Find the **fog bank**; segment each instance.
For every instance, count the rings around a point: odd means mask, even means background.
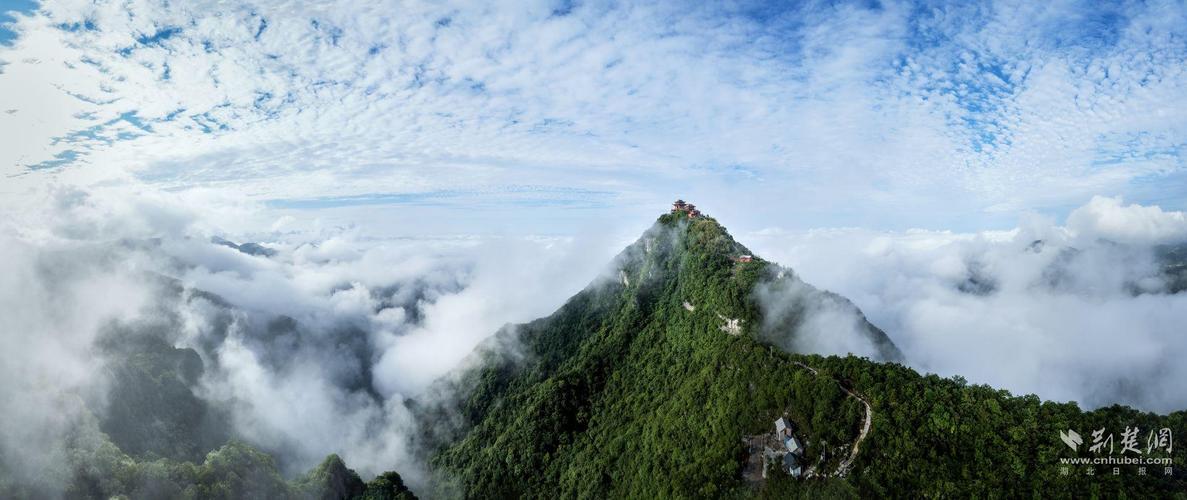
[[[1090,408],[1117,403],[1163,412],[1187,407],[1187,392],[1178,381],[1187,376],[1187,369],[1179,361],[1187,352],[1187,293],[1178,292],[1161,256],[1170,245],[1187,241],[1184,213],[1123,203],[1120,199],[1097,197],[1072,212],[1064,224],[1038,216],[1024,218],[1014,230],[966,234],[918,230],[894,233],[855,229],[827,229],[796,233],[769,230],[743,236],[760,253],[793,268],[808,282],[848,297],[903,350],[910,366],[944,375],[961,375],[972,381],[1057,400],[1072,400]]]

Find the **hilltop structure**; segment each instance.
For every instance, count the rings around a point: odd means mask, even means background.
[[[673,204],[671,213],[685,213],[690,218],[695,218],[701,215],[701,212],[696,208],[694,204],[688,203],[678,198]]]

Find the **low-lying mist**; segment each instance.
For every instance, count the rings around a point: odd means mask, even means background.
[[[335,452],[364,476],[397,469],[414,487],[428,482],[427,471],[411,442],[417,424],[407,405],[503,325],[546,316],[600,273],[622,242],[600,238],[480,237],[372,239],[360,228],[253,233],[250,238],[220,233],[197,212],[153,196],[107,196],[66,188],[51,188],[40,205],[25,206],[0,228],[0,378],[0,416],[0,464],[15,481],[50,486],[70,481],[71,446],[100,447],[99,429],[119,440],[138,439],[139,427],[112,427],[112,391],[119,390],[119,354],[125,346],[192,349],[200,363],[181,350],[169,356],[195,379],[179,386],[201,415],[181,422],[218,437],[239,437],[275,455],[290,477]],[[1187,297],[1166,266],[1167,249],[1187,238],[1184,215],[1098,197],[1073,213],[1063,225],[1033,217],[1011,231],[964,234],[924,231],[885,233],[862,230],[821,230],[800,234],[766,231],[738,238],[766,258],[791,267],[805,282],[846,296],[896,343],[910,366],[1091,407],[1120,402],[1159,412],[1187,407],[1187,392],[1177,382],[1187,375],[1179,360],[1187,354]],[[831,354],[875,355],[858,312],[840,297],[796,305],[806,315],[800,326],[816,334],[800,338],[789,349]],[[208,451],[204,440],[166,451],[184,459]],[[782,293],[799,293],[794,288],[757,296],[777,308]],[[158,446],[159,435],[125,448]]]
[[[195,429],[230,424],[224,435],[246,440],[275,455],[287,475],[303,472],[333,452],[365,476],[396,469],[414,486],[427,480],[423,466],[409,447],[415,424],[406,404],[505,323],[526,321],[549,313],[593,278],[604,264],[610,243],[567,238],[480,237],[374,240],[351,228],[314,234],[277,233],[253,246],[238,246],[232,235],[212,234],[194,213],[159,199],[135,201],[58,187],[47,192],[43,206],[30,206],[0,229],[0,298],[6,313],[0,316],[0,378],[0,412],[7,420],[0,434],[0,461],[16,481],[41,485],[45,491],[70,481],[71,449],[80,433],[92,435],[102,426],[130,454],[143,444],[136,422],[108,423],[124,409],[107,404],[132,342],[194,349],[201,361],[192,387],[200,415],[176,420]],[[196,458],[184,450],[154,451],[174,458],[197,459],[210,448],[198,444]]]
[[[1034,393],[1046,399],[1076,401],[1089,408],[1118,403],[1161,412],[1187,408],[1187,390],[1178,382],[1187,376],[1187,366],[1180,362],[1187,352],[1187,293],[1182,293],[1182,261],[1176,269],[1174,249],[1187,240],[1187,220],[1182,213],[1122,203],[1119,199],[1098,197],[1072,212],[1063,224],[1040,217],[1028,217],[1014,230],[968,234],[920,230],[892,233],[855,229],[818,230],[794,234],[773,230],[743,236],[759,253],[795,269],[805,281],[848,297],[903,350],[907,363],[922,371],[961,376],[1018,393]]]

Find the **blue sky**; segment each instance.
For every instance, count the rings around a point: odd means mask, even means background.
[[[31,0],[0,0],[0,45],[6,45],[11,44],[16,37],[16,33],[7,27],[12,23],[17,15],[26,14],[35,10],[38,4]]]
[[[333,2],[301,7],[268,0],[248,3],[218,2],[4,2],[7,39],[0,48],[0,160],[11,201],[46,183],[164,193],[210,210],[213,224],[266,229],[280,219],[350,225],[377,224],[394,233],[483,232],[566,233],[576,226],[621,221],[643,226],[673,197],[684,196],[737,229],[839,227],[971,230],[1013,226],[1019,217],[1034,212],[1060,218],[1098,194],[1171,209],[1186,209],[1187,74],[1187,9],[1182,2],[747,2],[707,5],[700,2],[522,2],[514,6]]]

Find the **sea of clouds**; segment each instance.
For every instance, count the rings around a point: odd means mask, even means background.
[[[330,453],[338,453],[364,476],[397,469],[416,486],[426,479],[409,441],[415,423],[405,404],[454,367],[481,341],[507,322],[522,322],[548,314],[595,277],[609,259],[610,242],[582,237],[464,236],[374,239],[356,227],[334,227],[308,231],[264,231],[262,245],[275,253],[269,256],[249,254],[211,239],[219,236],[198,211],[153,193],[99,193],[54,186],[18,210],[0,228],[0,302],[5,312],[0,319],[0,412],[7,420],[0,434],[0,460],[21,478],[53,483],[48,471],[63,475],[64,437],[88,420],[87,411],[102,416],[105,390],[104,357],[95,342],[106,332],[139,324],[162,325],[167,342],[198,351],[206,368],[196,392],[201,398],[230,412],[235,434],[279,456],[282,467],[290,474],[308,469]]]
[[[1039,216],[1026,216],[1013,230],[967,233],[921,230],[886,232],[861,229],[824,229],[802,232],[767,230],[741,236],[760,254],[793,268],[805,281],[848,297],[903,350],[908,364],[921,371],[963,376],[969,380],[1053,400],[1076,401],[1088,409],[1118,402],[1162,413],[1187,407],[1187,392],[1179,382],[1187,373],[1183,359],[1187,351],[1187,293],[1172,293],[1156,253],[1161,246],[1187,243],[1187,217],[1181,212],[1166,212],[1157,207],[1126,204],[1119,198],[1095,197],[1061,221]]]
[[[148,192],[106,194],[52,186],[0,227],[0,298],[6,313],[0,317],[0,413],[8,419],[0,434],[0,457],[8,468],[33,476],[64,457],[61,439],[86,411],[80,401],[103,401],[102,359],[94,340],[113,325],[165,320],[169,342],[198,350],[207,368],[196,391],[202,398],[229,411],[235,433],[276,454],[288,474],[307,469],[329,453],[337,453],[366,476],[395,468],[417,485],[427,478],[410,440],[416,424],[407,404],[503,325],[547,315],[602,272],[624,240],[614,237],[463,236],[371,239],[363,226],[286,230],[277,224],[251,235],[274,255],[253,255],[211,240],[217,236],[244,243],[236,234],[220,233],[201,211]],[[939,231],[880,232],[857,229],[832,229],[793,233],[770,229],[739,237],[764,257],[789,266],[808,283],[846,296],[898,345],[913,368],[1092,407],[1121,402],[1157,412],[1187,408],[1187,393],[1178,382],[1187,372],[1180,360],[1187,354],[1187,293],[1169,294],[1153,249],[1187,239],[1185,215],[1097,196],[1061,222],[1032,216],[1012,230],[962,234]],[[864,340],[833,338],[860,334],[851,314],[822,314],[805,324],[818,331],[814,341],[799,347],[827,354],[869,354]]]

